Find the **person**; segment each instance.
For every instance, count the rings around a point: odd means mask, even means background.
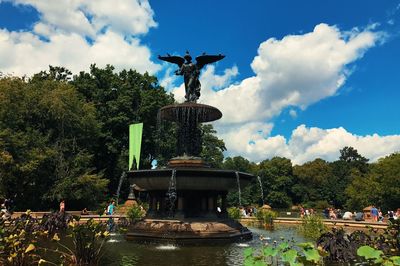
[[[112,202],[108,205],[107,210],[107,215],[113,215],[113,214],[115,210],[115,201],[110,201]]]
[[[60,207],[59,211],[61,212],[65,212],[65,201],[63,200],[61,200],[60,205]]]
[[[242,207],[238,208],[240,209],[241,216],[243,217],[247,217],[246,210]]]
[[[87,208],[85,208],[81,211],[81,215],[88,215],[89,214],[87,210]]]
[[[338,219],[342,219],[343,217],[342,213],[340,209],[337,209],[335,213],[336,214],[336,218]]]
[[[325,219],[329,219],[329,208],[325,208],[323,212]]]
[[[1,204],[0,211],[0,218],[3,219],[7,219],[11,217],[11,216],[7,209],[6,210],[6,206],[3,202],[3,204]]]
[[[10,212],[11,210],[11,205],[12,201],[10,199],[6,198],[4,201],[4,204],[7,211]]]
[[[300,218],[303,218],[305,213],[304,209],[301,205],[300,210]]]
[[[370,211],[372,219],[374,222],[378,222],[378,215],[379,217],[378,209],[373,205]]]
[[[337,219],[336,215],[333,208],[330,208],[329,213],[330,220],[331,219]]]
[[[378,222],[383,222],[384,221],[384,217],[382,212],[381,209],[378,209]]]
[[[353,216],[353,214],[351,212],[347,211],[346,211],[343,216],[343,220],[351,220]]]
[[[364,221],[364,216],[363,212],[357,212],[355,216],[355,221]]]

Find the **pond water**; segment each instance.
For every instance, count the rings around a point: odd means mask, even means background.
[[[106,246],[106,252],[104,255],[104,265],[116,265],[160,266],[164,265],[185,266],[207,266],[211,265],[215,266],[224,265],[243,265],[243,251],[248,247],[260,248],[263,244],[259,237],[264,238],[270,243],[276,241],[280,242],[282,238],[288,240],[292,240],[298,243],[307,241],[302,236],[298,234],[295,227],[280,225],[274,231],[270,231],[254,228],[249,228],[253,233],[253,240],[240,243],[222,244],[176,245],[165,243],[153,243],[141,244],[125,240],[122,235],[112,235]]]

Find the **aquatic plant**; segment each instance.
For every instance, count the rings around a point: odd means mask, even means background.
[[[400,265],[400,256],[387,256],[380,250],[375,249],[369,246],[360,246],[357,251],[357,255],[364,258],[366,260],[371,264],[381,265],[390,266],[396,266]]]
[[[96,222],[92,219],[90,219],[85,223],[79,223],[79,220],[74,220],[68,224],[67,237],[71,237],[73,242],[73,249],[60,242],[60,239],[57,233],[53,236],[52,240],[56,242],[60,248],[51,250],[50,251],[60,255],[61,260],[67,265],[75,265],[79,266],[88,265],[98,265],[102,257],[104,243],[107,241],[110,234],[106,229],[106,225]]]
[[[37,220],[30,215],[30,210],[25,214],[18,218],[8,220],[6,225],[4,220],[0,220],[0,265],[21,265],[21,266],[37,264],[41,257],[38,255],[36,245],[38,238],[42,233],[41,231],[37,231],[36,228],[38,228]]]
[[[360,231],[356,231],[348,235],[342,228],[333,228],[332,230],[321,235],[317,241],[317,245],[322,249],[330,254],[325,259],[329,261],[350,262],[357,258],[356,253],[357,249],[361,246],[366,245],[370,245],[372,240],[370,236],[364,232]]]
[[[277,213],[271,210],[265,209],[259,208],[261,209],[258,209],[256,214],[256,218],[265,225],[270,225],[270,227],[273,223],[273,219],[274,219],[279,216],[278,215]]]
[[[19,265],[17,266],[49,264],[56,265],[55,263],[45,260],[44,256],[49,253],[53,253],[59,256],[62,265],[98,265],[102,255],[104,243],[108,240],[109,232],[105,230],[106,225],[94,222],[91,218],[87,223],[79,223],[79,219],[70,220],[66,229],[62,226],[64,219],[58,219],[62,216],[52,216],[51,220],[47,219],[41,221],[32,217],[29,210],[26,213],[17,218],[10,219],[6,221],[0,219],[0,265]],[[57,243],[57,248],[49,247],[44,247],[38,244],[49,240],[49,238]],[[65,239],[72,238],[73,247],[69,247],[61,242],[61,234]],[[48,230],[53,230],[51,234]]]
[[[134,223],[142,219],[145,215],[145,210],[139,205],[135,205],[131,207],[127,210],[127,217],[129,218],[130,222]]]
[[[283,242],[265,246],[261,250],[257,251],[252,248],[248,248],[244,250],[244,265],[246,266],[281,265],[287,264],[292,266],[308,264],[306,265],[320,265],[323,263],[322,258],[326,255],[324,251],[316,249],[313,243],[304,243],[294,244],[287,241],[283,241]]]
[[[233,219],[237,220],[241,218],[241,213],[239,208],[235,207],[229,207],[228,209],[227,207],[227,212],[229,217]]]
[[[327,231],[327,227],[325,226],[321,217],[316,215],[310,215],[302,218],[302,222],[298,230],[306,237],[314,240],[318,239],[321,235]]]

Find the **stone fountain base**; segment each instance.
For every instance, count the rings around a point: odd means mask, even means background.
[[[182,220],[171,220],[145,219],[130,226],[126,235],[126,240],[143,241],[171,241],[181,243],[194,243],[211,241],[228,242],[244,240],[248,240],[252,238],[252,233],[248,229],[232,219],[214,220],[192,220],[188,219]]]

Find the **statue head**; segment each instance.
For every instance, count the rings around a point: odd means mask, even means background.
[[[185,60],[189,62],[191,62],[192,58],[188,51],[186,51],[186,53],[184,57]]]

